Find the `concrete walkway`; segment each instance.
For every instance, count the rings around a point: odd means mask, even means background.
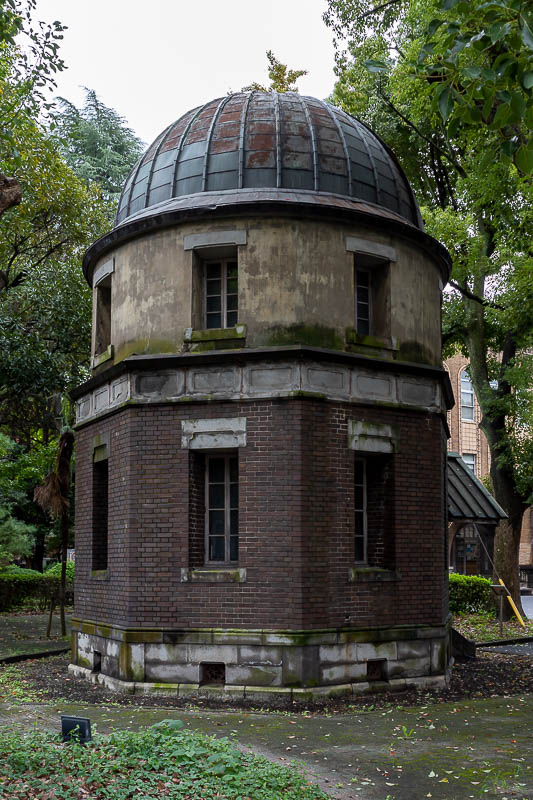
[[[90,717],[95,732],[106,733],[114,729],[137,729],[167,718],[182,719],[188,727],[209,734],[233,738],[240,747],[252,749],[279,763],[295,761],[334,798],[374,800],[461,800],[465,798],[533,799],[533,696],[483,699],[456,704],[446,703],[410,709],[373,710],[361,713],[312,717],[285,713],[189,711],[105,706],[14,704],[0,705],[0,724],[25,729],[36,724],[56,731],[60,729],[59,714],[66,713]]]
[[[67,614],[67,637],[63,640],[60,635],[60,624],[59,613],[57,609],[53,619],[52,630],[52,639],[47,639],[46,634],[48,619],[48,614],[0,614],[0,661],[6,658],[10,658],[22,655],[31,655],[49,651],[54,652],[59,652],[69,645],[70,637],[70,616]]]

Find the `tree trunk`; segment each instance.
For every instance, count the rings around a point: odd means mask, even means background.
[[[20,183],[14,178],[10,178],[0,173],[0,216],[10,208],[20,203],[22,198]]]
[[[59,599],[60,605],[61,633],[62,637],[66,635],[65,605],[66,591],[66,572],[67,554],[68,540],[69,520],[68,507],[66,507],[61,516],[61,575]]]
[[[508,520],[504,520],[497,526],[494,543],[494,561],[495,573],[493,577],[494,584],[498,582],[498,577],[502,578],[521,615],[524,615],[521,603],[520,594],[519,565],[519,554],[520,534],[516,542],[516,536],[512,526]],[[514,613],[508,601],[504,601],[503,610],[503,617],[505,621],[514,618]]]

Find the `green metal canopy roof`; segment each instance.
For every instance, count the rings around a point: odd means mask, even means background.
[[[448,516],[451,521],[471,521],[496,525],[502,519],[508,518],[506,513],[464,462],[459,453],[448,452]]]

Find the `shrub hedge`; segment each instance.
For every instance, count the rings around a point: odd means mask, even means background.
[[[456,573],[449,574],[449,607],[452,615],[460,615],[464,614],[490,612],[494,610],[494,604],[490,580],[481,576],[475,575],[464,575]]]
[[[46,608],[51,598],[59,594],[60,584],[61,565],[57,571],[54,567],[43,574],[30,569],[21,568],[14,565],[0,568],[0,612],[12,609],[34,599],[40,608]],[[72,602],[73,590],[74,564],[70,570],[67,563],[67,585],[66,590],[67,602]]]

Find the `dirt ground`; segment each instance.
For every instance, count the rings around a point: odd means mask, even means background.
[[[533,656],[487,652],[479,652],[478,658],[469,662],[454,665],[450,684],[446,689],[419,692],[412,690],[333,700],[310,704],[279,702],[271,706],[275,708],[289,708],[293,711],[322,711],[326,708],[331,712],[341,712],[348,706],[363,709],[387,707],[391,705],[414,706],[430,703],[458,701],[471,698],[533,694]],[[109,703],[131,706],[182,708],[192,704],[196,707],[210,708],[227,707],[226,703],[200,697],[193,697],[187,700],[176,697],[120,694],[108,691],[104,688],[74,677],[67,672],[68,656],[63,655],[27,661],[18,664],[18,671],[31,685],[34,691],[47,702],[66,697],[71,702],[89,704],[104,704]],[[232,702],[232,708],[257,708],[257,701]]]

